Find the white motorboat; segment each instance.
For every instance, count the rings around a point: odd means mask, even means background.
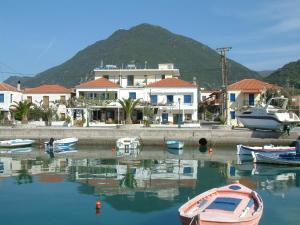
[[[55,140],[52,138],[51,137],[49,142],[44,142],[45,148],[46,149],[60,149],[58,150],[68,149],[75,145],[78,141],[78,138],[74,137],[70,137],[72,138],[67,138],[63,139]]]
[[[279,131],[283,131],[291,129],[297,125],[300,121],[299,117],[294,113],[290,112],[286,109],[288,101],[288,99],[283,97],[274,97],[269,100],[266,105],[263,105],[255,107],[249,108],[245,111],[237,113],[237,117],[240,122],[246,127],[253,130],[258,129],[270,130]]]
[[[117,150],[122,149],[126,149],[124,150],[131,149],[135,149],[140,147],[141,146],[140,139],[137,137],[126,137],[122,138],[119,138],[116,142],[116,146]]]
[[[36,141],[29,139],[12,139],[14,140],[10,140],[0,141],[0,147],[19,147],[30,146]]]
[[[252,155],[252,152],[261,153],[268,153],[272,154],[277,153],[279,154],[284,153],[296,153],[296,149],[295,147],[285,146],[275,146],[271,144],[262,146],[253,146],[237,145],[237,155]]]

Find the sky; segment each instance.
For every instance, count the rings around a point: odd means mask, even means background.
[[[105,39],[118,29],[128,29],[142,23],[148,23],[161,26],[175,33],[190,37],[212,48],[231,46],[232,50],[228,53],[228,57],[254,70],[273,70],[279,68],[288,62],[300,59],[300,0],[253,0],[249,1],[235,0],[125,0],[69,0],[0,0],[0,81],[4,80],[11,75],[17,74],[26,75],[33,75],[64,62],[73,56],[79,51],[99,40]]]

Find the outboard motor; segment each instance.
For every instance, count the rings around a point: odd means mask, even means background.
[[[300,140],[296,140],[295,143],[296,141],[295,145],[296,149],[296,155],[300,155]]]
[[[54,138],[51,137],[48,143],[47,144],[47,148],[51,150],[53,150]]]

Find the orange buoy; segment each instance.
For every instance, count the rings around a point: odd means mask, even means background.
[[[208,153],[211,154],[213,153],[213,149],[211,148],[209,148]]]
[[[97,200],[96,203],[96,209],[100,209],[101,208],[101,204],[100,200]]]

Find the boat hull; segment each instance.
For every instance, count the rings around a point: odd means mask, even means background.
[[[262,163],[277,164],[295,166],[300,166],[300,157],[299,155],[289,154],[273,155],[269,155],[258,153],[253,153],[253,159],[255,163]]]
[[[199,219],[194,219],[193,223],[191,220],[191,219],[186,217],[180,216],[180,218],[182,225],[219,225],[223,224],[230,225],[258,225],[261,218],[262,214],[260,214],[253,219],[246,221],[227,222],[222,222],[210,221],[206,221]]]
[[[30,146],[35,142],[34,140],[26,139],[16,139],[14,140],[0,141],[0,147],[12,148],[19,147],[23,147]]]
[[[296,149],[295,147],[283,146],[269,146],[257,147],[253,147],[241,145],[237,145],[237,154],[240,155],[252,155],[252,152],[268,154],[274,154],[279,153],[277,154],[286,153],[296,154]]]
[[[244,127],[251,129],[255,129],[272,130],[283,130],[284,126],[294,124],[290,122],[284,123],[273,117],[266,117],[268,116],[262,117],[258,117],[242,116],[238,116],[239,121],[244,125]]]

